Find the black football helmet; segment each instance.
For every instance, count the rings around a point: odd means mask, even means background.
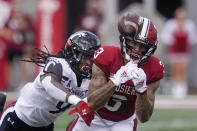
[[[64,51],[65,57],[70,66],[75,73],[83,78],[90,78],[92,73],[92,70],[79,69],[79,65],[83,58],[86,57],[92,58],[94,54],[95,51],[101,46],[99,38],[94,34],[90,32],[86,31],[79,31],[77,32],[76,32],[69,37],[65,46],[65,50]]]
[[[143,17],[140,16],[136,14],[130,13],[124,13],[120,18],[118,22],[118,29],[120,33],[120,42],[122,54],[123,54],[126,60],[130,61],[132,58],[127,54],[128,50],[132,50],[132,47],[127,44],[126,41],[129,40],[134,41],[132,42],[141,44],[147,47],[147,49],[146,51],[142,53],[142,57],[137,60],[136,59],[136,63],[141,64],[147,61],[150,56],[154,54],[154,53],[157,48],[157,42],[158,44],[157,36],[157,32],[156,28],[153,24],[150,19]]]

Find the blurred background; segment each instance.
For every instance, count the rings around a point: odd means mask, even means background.
[[[7,92],[7,103],[16,100],[23,85],[29,81],[33,81],[39,70],[35,65],[31,63],[22,62],[19,60],[31,58],[34,53],[34,48],[45,50],[45,45],[51,54],[55,54],[63,47],[69,35],[78,30],[88,30],[98,35],[102,45],[108,45],[119,46],[119,35],[117,27],[118,16],[124,12],[134,12],[151,19],[158,29],[159,41],[158,48],[154,55],[158,57],[162,61],[165,66],[165,76],[161,83],[156,95],[155,111],[150,121],[144,124],[140,124],[139,130],[154,131],[163,130],[176,131],[192,131],[197,130],[197,74],[197,33],[196,29],[197,19],[196,10],[197,0],[0,0],[0,92]],[[56,131],[63,131],[70,118],[65,115],[56,121]]]

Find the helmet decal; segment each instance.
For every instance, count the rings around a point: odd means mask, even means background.
[[[142,29],[139,35],[139,39],[145,40],[146,37],[147,39],[148,29],[149,31],[150,20],[146,18],[143,19],[143,24]]]

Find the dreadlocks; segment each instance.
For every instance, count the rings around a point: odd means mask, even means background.
[[[41,50],[37,48],[35,48],[35,52],[36,51],[33,56],[35,56],[29,59],[31,60],[20,60],[26,62],[30,62],[34,63],[39,66],[42,67],[44,67],[45,61],[46,63],[47,58],[52,57],[63,58],[65,57],[64,53],[65,55],[65,50],[63,47],[61,51],[60,51],[55,55],[50,54],[47,48],[45,47],[47,46],[44,46],[47,52]]]

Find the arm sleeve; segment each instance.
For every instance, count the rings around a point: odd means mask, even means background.
[[[50,96],[60,101],[65,102],[66,102],[66,98],[67,94],[63,91],[60,89],[54,86],[51,82],[51,76],[46,76],[42,81],[41,83],[43,87],[44,87],[46,91],[49,95]]]
[[[71,103],[69,104],[75,105],[81,101],[82,100],[78,97],[74,95],[69,95],[69,94],[71,93],[66,93],[66,92],[58,88],[54,85],[53,84],[52,82],[51,84],[51,76],[46,76],[42,81],[42,83],[41,81],[43,87],[44,87],[46,91],[49,95],[50,96],[62,102],[66,102]],[[68,95],[70,96],[68,97],[68,101],[66,101],[67,94]]]

